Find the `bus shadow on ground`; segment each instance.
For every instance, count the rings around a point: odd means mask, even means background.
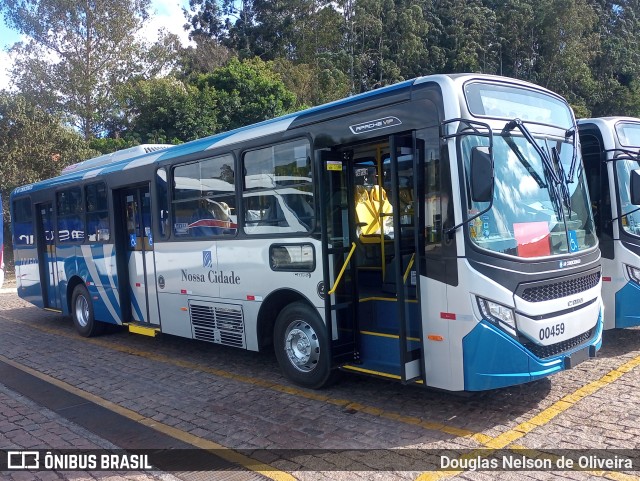
[[[597,357],[610,358],[626,355],[633,353],[640,354],[640,328],[627,328],[623,329],[614,329],[603,331],[603,341],[601,349],[597,352]]]

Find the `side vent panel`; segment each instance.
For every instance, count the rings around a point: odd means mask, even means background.
[[[192,327],[193,338],[204,341],[216,343],[239,348],[246,348],[243,313],[242,306],[237,305],[191,300],[189,303],[189,310]]]

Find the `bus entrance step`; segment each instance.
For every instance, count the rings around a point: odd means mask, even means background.
[[[401,380],[400,366],[387,363],[372,361],[366,361],[359,364],[348,364],[341,366],[342,370],[361,373],[375,377],[397,380]],[[407,381],[407,383],[424,384],[424,380],[417,377]]]
[[[351,364],[343,365],[342,369],[361,373],[383,378],[399,380],[401,379],[400,372],[400,367],[397,365],[393,365],[389,363],[385,363],[372,361],[365,361],[360,364],[355,365]]]
[[[131,323],[124,323],[124,325],[128,326],[129,332],[131,333],[148,336],[152,337],[156,337],[160,332],[160,327],[152,327],[144,325]]]

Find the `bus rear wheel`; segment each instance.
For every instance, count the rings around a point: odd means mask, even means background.
[[[286,307],[281,311],[276,320],[274,330],[274,344],[277,360],[284,374],[295,383],[308,388],[318,389],[329,384],[333,377],[331,368],[330,347],[325,326],[316,311],[304,303],[298,302]]]
[[[84,284],[79,284],[74,288],[72,296],[72,315],[75,327],[78,333],[84,337],[90,337],[98,335],[103,332],[104,324],[96,320],[95,321],[93,305],[88,291]]]

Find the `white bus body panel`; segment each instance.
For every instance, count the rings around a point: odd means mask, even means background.
[[[317,292],[318,284],[322,281],[321,242],[306,238],[254,239],[188,242],[160,243],[155,244],[156,274],[158,281],[158,296],[162,320],[162,332],[188,338],[194,338],[189,304],[213,302],[226,305],[230,309],[237,309],[242,318],[244,328],[246,349],[258,351],[257,326],[258,313],[263,302],[272,293],[283,288],[295,291],[311,302],[318,310],[323,319],[323,302]],[[313,244],[315,251],[315,272],[304,272],[272,271],[269,262],[269,249],[272,244]]]

